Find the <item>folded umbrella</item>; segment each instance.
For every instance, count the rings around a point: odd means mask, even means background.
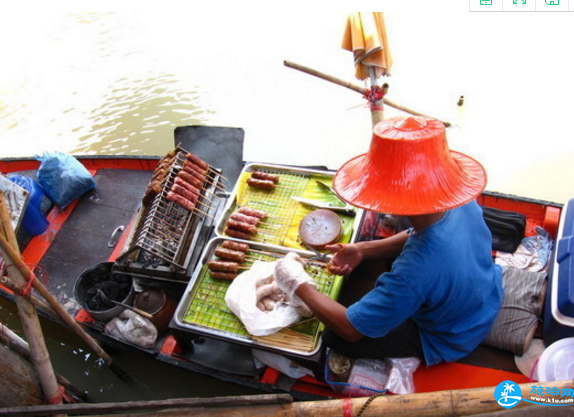
[[[355,76],[362,81],[374,73],[375,79],[383,75],[390,75],[390,71],[392,64],[392,58],[388,43],[383,15],[382,12],[355,12],[348,15],[347,21],[342,43],[343,48],[353,52],[356,71]]]

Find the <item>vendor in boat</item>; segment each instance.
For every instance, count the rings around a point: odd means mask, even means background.
[[[404,216],[410,221],[412,228],[381,240],[327,246],[334,254],[329,269],[336,274],[349,275],[364,259],[395,258],[391,270],[379,276],[373,289],[348,308],[320,293],[299,262],[290,258],[282,259],[276,267],[276,279],[282,289],[297,301],[302,300],[326,326],[324,340],[327,346],[352,358],[379,358],[419,357],[429,365],[445,361],[454,361],[466,356],[478,346],[487,334],[502,305],[501,268],[493,263],[491,252],[491,234],[483,219],[481,209],[475,199],[486,187],[486,174],[480,163],[465,155],[448,149],[444,124],[435,120],[411,117],[385,120],[375,126],[369,152],[349,160],[336,173],[333,186],[341,198],[358,207],[376,212]]]

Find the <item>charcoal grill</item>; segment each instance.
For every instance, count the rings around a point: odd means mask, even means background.
[[[125,248],[116,261],[115,269],[124,271],[133,275],[147,277],[151,275],[155,278],[180,281],[189,281],[189,268],[200,255],[201,249],[196,251],[193,249],[203,247],[209,235],[221,201],[225,200],[218,170],[210,166],[194,210],[191,211],[168,199],[167,195],[186,160],[187,151],[178,146],[161,182],[161,191],[148,203],[143,205],[139,210]]]

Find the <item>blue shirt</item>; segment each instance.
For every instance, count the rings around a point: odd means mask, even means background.
[[[394,262],[391,271],[383,274],[377,279],[375,287],[360,300],[348,308],[347,316],[352,325],[361,333],[372,338],[381,337],[407,319],[412,318],[418,326],[427,366],[443,361],[455,361],[465,356],[477,347],[487,334],[499,311],[502,301],[501,268],[493,262],[491,252],[492,242],[490,232],[483,220],[481,207],[474,201],[461,207],[450,210],[437,222],[421,231],[410,235],[401,254]]]

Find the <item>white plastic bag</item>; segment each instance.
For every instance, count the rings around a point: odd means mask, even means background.
[[[258,336],[264,336],[272,334],[298,321],[301,317],[297,312],[294,307],[284,303],[278,303],[272,311],[262,311],[257,307],[256,292],[256,286],[257,282],[273,275],[276,262],[268,262],[256,261],[249,270],[244,272],[234,279],[227,291],[225,298],[225,302],[230,309],[241,321],[251,335]]]
[[[138,346],[145,348],[153,347],[157,339],[158,334],[156,328],[149,320],[130,310],[126,309],[119,315],[105,325],[105,333],[109,334]]]

